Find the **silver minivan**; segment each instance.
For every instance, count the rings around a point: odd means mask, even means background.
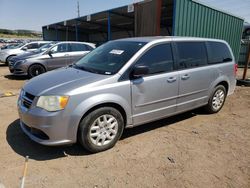
[[[122,135],[124,128],[132,127],[143,124],[204,106],[208,113],[215,113],[221,110],[227,95],[233,94],[236,83],[236,72],[237,68],[232,51],[225,41],[212,39],[179,37],[146,37],[142,38],[134,38],[122,39],[108,42],[97,48],[73,65],[43,74],[27,82],[22,89],[18,101],[18,109],[21,128],[32,140],[44,145],[56,145],[71,144],[79,141],[83,147],[91,152],[99,152],[112,148]]]

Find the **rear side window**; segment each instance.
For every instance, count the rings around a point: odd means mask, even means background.
[[[89,51],[87,48],[85,44],[83,44],[71,43],[71,50],[72,52],[79,51]]]
[[[25,46],[26,47],[28,48],[26,49],[37,49],[39,47],[38,44],[39,43],[32,43]]]
[[[151,48],[144,54],[142,56],[136,63],[136,65],[144,65],[149,67],[149,74],[154,74],[164,72],[168,72],[173,70],[173,58],[172,53],[171,46],[168,42],[168,44],[161,44]]]
[[[43,46],[49,44],[47,43],[39,43],[38,46],[39,48]]]
[[[211,64],[215,64],[219,63],[228,62],[232,61],[232,57],[230,52],[226,44],[219,42],[207,42],[208,48],[208,52],[209,62],[207,63]]]
[[[207,56],[206,47],[204,42],[177,42],[176,44],[179,57],[179,69],[185,69],[203,66],[206,65],[207,65]]]

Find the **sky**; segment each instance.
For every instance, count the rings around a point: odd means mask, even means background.
[[[38,31],[41,31],[42,26],[61,21],[77,17],[77,0],[0,0],[0,28],[9,29],[26,29]],[[250,0],[200,0],[200,1],[212,6],[245,18],[250,24]],[[80,8],[80,15],[82,16],[117,7],[134,3],[141,0],[79,0]]]

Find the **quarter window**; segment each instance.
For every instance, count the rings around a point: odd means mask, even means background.
[[[88,50],[85,45],[86,44],[82,44],[72,43],[71,46],[71,50],[72,52],[79,51],[88,51]]]
[[[214,64],[219,63],[228,62],[232,61],[232,56],[226,44],[219,42],[207,42],[208,46],[209,58],[209,64]]]
[[[39,48],[43,46],[49,44],[47,43],[39,43],[38,48]]]
[[[176,44],[178,53],[179,55],[179,69],[185,69],[207,65],[207,54],[205,44],[204,42],[177,42]]]
[[[148,66],[149,70],[149,74],[154,74],[164,72],[168,72],[173,70],[173,58],[172,53],[171,46],[168,42],[168,44],[161,44],[154,47],[150,49],[144,54],[142,56],[136,63],[136,65],[143,65]]]
[[[25,46],[26,47],[28,48],[26,49],[37,49],[38,47],[38,43],[32,43]]]
[[[87,51],[92,51],[94,48],[88,45],[86,45],[86,48],[89,50]]]

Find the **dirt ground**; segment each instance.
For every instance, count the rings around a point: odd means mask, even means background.
[[[200,110],[196,110],[166,119],[147,124],[131,129],[126,129],[122,138],[113,149],[97,154],[89,154],[78,145],[63,147],[45,147],[31,141],[19,128],[16,104],[18,96],[0,98],[0,188],[2,183],[6,188],[20,187],[25,155],[30,157],[25,185],[26,188],[63,187],[93,187],[97,188],[104,187],[181,187],[209,187],[250,188],[250,88],[244,87],[237,87],[234,95],[229,96],[222,111],[214,115],[207,115]],[[9,75],[7,67],[0,65],[0,93],[9,91],[17,94],[27,79],[25,77],[17,78]]]

